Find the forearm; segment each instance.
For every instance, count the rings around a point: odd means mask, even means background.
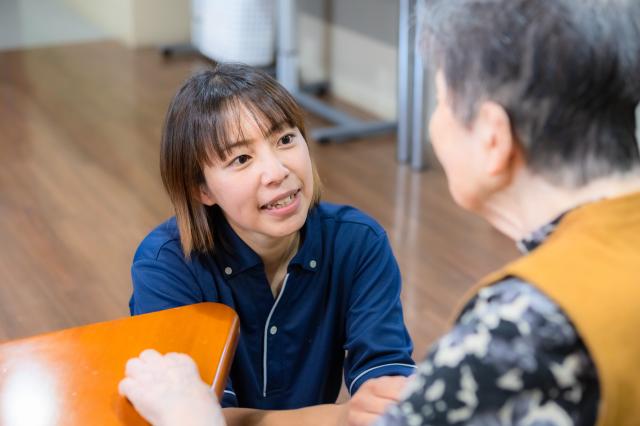
[[[290,410],[263,410],[243,408],[227,408],[223,409],[223,414],[228,426],[297,426],[301,425],[310,426],[315,426],[338,425],[342,424],[345,416],[345,405],[339,404],[325,404],[320,405]]]

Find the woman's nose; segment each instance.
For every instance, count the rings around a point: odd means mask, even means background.
[[[274,183],[279,183],[283,181],[289,174],[289,170],[284,163],[274,152],[270,154],[265,156],[263,160],[262,181],[263,185],[268,185]]]

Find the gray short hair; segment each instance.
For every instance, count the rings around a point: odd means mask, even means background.
[[[514,134],[524,149],[529,168],[556,184],[573,187],[578,187],[600,177],[628,172],[640,166],[640,157],[635,136],[635,109],[640,100],[640,0],[422,0],[420,18],[426,62],[443,73],[455,114],[467,125],[471,123],[480,102],[490,100],[502,105],[508,113]]]

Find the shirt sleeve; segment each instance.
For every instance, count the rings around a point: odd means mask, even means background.
[[[224,391],[221,399],[220,404],[222,408],[238,407],[239,406],[236,394],[233,388],[232,381],[230,377],[229,377]]]
[[[377,422],[377,426],[403,425],[518,424],[595,424],[599,394],[599,384],[592,359],[574,327],[557,305],[533,287],[517,279],[513,278],[482,290],[467,307],[454,328],[439,340],[418,368],[418,374],[411,380],[404,393],[402,402],[392,408]]]
[[[192,268],[179,249],[164,247],[159,249],[155,256],[136,257],[132,265],[131,272],[133,287],[133,292],[129,303],[130,313],[136,315],[197,303],[205,301]]]
[[[359,388],[366,380],[377,377],[393,375],[408,376],[416,370],[411,355],[413,347],[404,323],[400,298],[401,282],[399,269],[386,236],[383,232],[376,235],[372,233],[364,245],[365,249],[357,260],[358,264],[350,292],[348,311],[346,321],[346,338],[345,383],[351,395],[355,394]]]

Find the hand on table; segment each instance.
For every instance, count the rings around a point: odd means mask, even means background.
[[[391,405],[395,404],[399,401],[401,392],[408,381],[408,377],[396,376],[386,376],[368,380],[363,384],[352,398],[346,404],[345,420],[343,425],[352,426],[367,426],[373,424],[386,410]]]
[[[224,420],[218,402],[209,387],[201,379],[196,365],[190,357],[184,354],[170,353],[163,355],[154,350],[149,349],[142,352],[139,357],[130,359],[126,364],[125,377],[119,384],[119,393],[128,398],[139,413],[152,424],[165,426],[174,425],[224,425]]]

